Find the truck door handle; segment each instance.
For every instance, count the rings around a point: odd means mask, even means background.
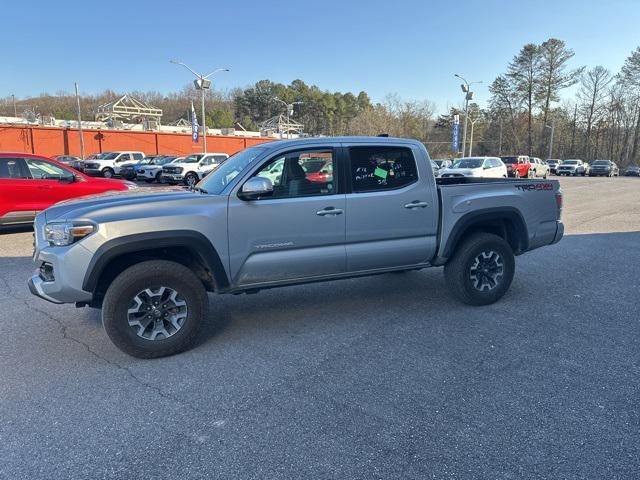
[[[343,213],[343,209],[337,209],[333,207],[326,207],[325,209],[317,211],[316,214],[320,216],[334,216],[339,215]]]
[[[411,209],[420,208],[424,208],[428,207],[428,203],[416,200],[410,203],[405,204],[403,208]]]

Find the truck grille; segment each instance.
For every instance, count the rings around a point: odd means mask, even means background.
[[[174,174],[178,174],[182,173],[182,167],[163,167],[163,173]]]
[[[84,168],[89,169],[99,169],[100,165],[96,163],[89,163],[85,162],[84,167]]]

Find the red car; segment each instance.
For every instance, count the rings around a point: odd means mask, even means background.
[[[55,160],[42,156],[19,153],[0,153],[0,227],[6,225],[28,224],[32,222],[36,214],[54,204],[61,201],[81,196],[111,191],[120,191],[138,188],[135,184],[123,181],[89,177]]]
[[[534,172],[531,168],[530,158],[525,155],[520,155],[516,156],[506,156],[500,157],[507,168],[508,177],[523,178],[530,178],[534,176]]]

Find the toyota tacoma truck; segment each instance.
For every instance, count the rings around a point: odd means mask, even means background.
[[[442,266],[449,291],[464,303],[484,306],[500,299],[509,288],[515,272],[515,256],[560,241],[564,230],[561,219],[562,195],[557,181],[468,178],[435,179],[426,148],[420,142],[406,139],[367,137],[342,137],[278,141],[247,148],[228,159],[190,190],[149,189],[90,197],[58,204],[36,216],[34,261],[38,267],[28,282],[31,293],[55,303],[73,303],[102,309],[102,322],[111,341],[124,352],[142,358],[165,356],[190,348],[208,315],[208,292],[223,294],[255,293],[261,289],[321,281]],[[316,176],[308,166],[321,157],[332,175]],[[283,166],[277,178],[266,174],[276,162]]]

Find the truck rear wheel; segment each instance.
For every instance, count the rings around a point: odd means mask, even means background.
[[[131,266],[116,277],[109,287],[104,298],[102,312],[102,321],[108,336],[119,349],[132,356],[140,358],[151,358],[171,355],[184,351],[191,347],[197,338],[207,313],[208,299],[204,286],[192,271],[179,263],[161,260],[150,260]]]
[[[513,251],[507,242],[499,236],[487,233],[476,233],[464,240],[458,247],[453,257],[445,264],[444,271],[445,279],[451,293],[462,302],[472,305],[486,305],[496,302],[506,293],[512,282],[515,270],[515,263]]]

